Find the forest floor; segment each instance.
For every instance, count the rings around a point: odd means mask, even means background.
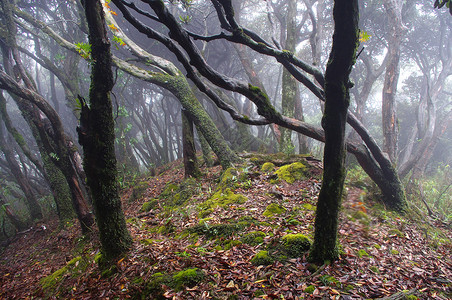
[[[348,180],[339,222],[340,260],[328,265],[316,266],[307,263],[307,253],[301,249],[305,236],[312,239],[316,199],[320,187],[321,163],[313,159],[302,160],[305,167],[297,165],[285,169],[278,167],[301,158],[283,161],[278,157],[249,157],[242,167],[230,170],[221,177],[221,167],[204,168],[200,181],[184,181],[182,162],[178,161],[166,166],[157,176],[139,179],[132,187],[122,190],[123,205],[128,226],[134,240],[133,249],[111,269],[101,271],[95,261],[99,251],[99,244],[93,231],[91,238],[81,238],[77,223],[67,225],[64,230],[59,227],[56,220],[47,221],[18,236],[0,255],[0,299],[167,299],[347,299],[380,298],[392,295],[394,299],[452,299],[452,247],[450,227],[412,212],[406,216],[401,216],[383,209],[374,199],[371,186],[355,177]],[[266,161],[272,161],[277,167],[268,164],[262,165]],[[273,171],[280,169],[279,175]]]

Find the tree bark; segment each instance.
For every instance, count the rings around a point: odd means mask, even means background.
[[[8,203],[7,204],[4,198],[4,197],[1,192],[0,195],[0,205],[4,210],[5,214],[16,229],[19,231],[26,230],[27,226],[17,215],[10,207]]]
[[[284,67],[282,77],[282,96],[281,100],[282,110],[282,114],[290,118],[294,118],[294,113],[296,102],[298,101],[297,97],[298,83],[286,68]],[[284,45],[284,49],[293,53],[295,52],[297,29],[296,24],[296,0],[288,0],[287,3],[286,26],[286,37]],[[279,143],[279,151],[289,154],[295,153],[295,148],[292,139],[292,131],[283,127],[280,128],[281,136]]]
[[[10,169],[17,183],[23,192],[25,196],[25,202],[29,211],[31,219],[34,221],[42,219],[43,216],[42,211],[40,206],[29,182],[25,175],[23,174],[19,165],[15,157],[14,152],[10,144],[6,137],[2,122],[0,124],[0,149],[4,153],[6,161],[7,161]]]
[[[333,37],[333,43],[325,76],[325,109],[321,124],[325,132],[324,166],[323,179],[316,210],[314,242],[310,254],[309,259],[314,262],[319,263],[336,260],[338,256],[337,245],[337,236],[338,216],[342,195],[345,176],[345,169],[344,164],[346,151],[345,146],[345,128],[350,97],[349,92],[351,85],[349,78],[350,73],[355,60],[359,32],[358,21],[359,17],[358,6],[358,0],[334,0],[333,16],[335,23],[335,29]]]
[[[111,61],[110,44],[108,40],[101,1],[86,0],[81,2],[84,7],[89,30],[89,40],[91,45],[92,67],[90,93],[90,107],[85,103],[82,107],[80,126],[78,130],[80,143],[84,150],[84,164],[88,185],[92,194],[93,204],[101,242],[103,258],[107,263],[125,254],[130,248],[132,244],[132,239],[128,231],[118,191],[116,159],[114,148],[115,137],[114,132],[114,123],[112,111],[112,104],[110,95],[113,84],[113,75],[111,69]]]
[[[383,143],[383,149],[389,156],[390,160],[394,163],[396,163],[397,156],[398,134],[398,124],[396,110],[396,101],[395,97],[396,93],[400,70],[399,62],[400,58],[401,45],[403,30],[402,18],[401,14],[402,8],[402,1],[398,0],[385,0],[384,3],[388,16],[390,31],[388,51],[389,57],[388,63],[386,67],[385,79],[383,88],[382,111]]]
[[[200,177],[201,174],[198,165],[198,159],[197,161],[194,139],[193,123],[188,115],[187,115],[184,110],[181,111],[182,123],[183,156],[185,173],[185,178],[193,177],[196,178]]]

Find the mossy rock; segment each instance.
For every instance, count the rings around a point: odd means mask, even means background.
[[[221,207],[223,208],[232,204],[241,204],[245,203],[248,199],[244,196],[240,194],[236,194],[232,192],[230,188],[226,188],[222,190],[219,190],[213,194],[210,198],[201,204],[200,205],[201,210],[212,209],[216,207]]]
[[[165,187],[163,191],[160,195],[160,198],[165,198],[172,195],[176,191],[178,190],[178,185],[177,185],[173,183],[168,183]]]
[[[165,290],[163,289],[163,285],[168,285],[171,283],[172,279],[170,275],[164,274],[159,272],[154,274],[150,277],[150,279],[146,285],[141,295],[141,299],[146,299],[150,296],[154,299],[166,299],[164,296]]]
[[[299,162],[296,162],[291,164],[282,166],[276,171],[275,172],[279,179],[281,179],[291,184],[295,182],[296,180],[300,180],[306,177],[305,173],[306,173],[307,168],[306,167],[303,163]]]
[[[273,172],[275,169],[275,165],[271,162],[266,162],[262,165],[261,170],[263,172]]]
[[[262,250],[255,254],[251,260],[251,263],[254,265],[271,265],[274,261],[274,259],[269,255],[268,251]]]
[[[202,223],[204,224],[199,224],[192,227],[186,229],[187,233],[194,234],[203,235],[207,237],[207,238],[228,237],[234,233],[243,230],[245,224],[216,224],[210,225],[206,223]]]
[[[157,199],[153,199],[149,201],[143,203],[141,208],[140,211],[143,212],[148,212],[155,208],[158,204],[158,200]]]
[[[260,231],[254,231],[252,232],[251,232],[242,237],[241,240],[242,242],[249,245],[254,246],[261,244],[264,242],[264,238],[266,235],[264,232]]]
[[[197,268],[190,268],[192,269],[187,269],[179,272],[173,275],[172,278],[172,285],[176,291],[180,291],[181,290],[185,287],[193,287],[198,284],[203,280],[205,276],[203,272]]]
[[[312,241],[306,236],[302,234],[288,234],[284,236],[283,236],[281,240],[283,247],[287,254],[291,257],[299,257],[303,256],[304,253],[309,250],[312,244]]]
[[[272,204],[268,205],[263,213],[263,215],[267,217],[271,217],[275,215],[279,215],[283,214],[288,210],[285,208],[275,203],[270,203]]]
[[[199,187],[199,183],[193,178],[188,178],[179,185],[172,183],[167,184],[163,192],[160,194],[159,199],[164,200],[165,206],[170,207],[175,207],[185,205],[190,198],[195,194]]]

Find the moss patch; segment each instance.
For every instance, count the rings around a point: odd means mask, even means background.
[[[268,205],[263,213],[263,215],[267,217],[271,217],[275,215],[279,215],[284,213],[288,210],[287,209],[275,203],[270,203],[272,204]]]
[[[200,208],[204,210],[216,208],[214,207],[225,207],[232,204],[241,204],[245,203],[248,199],[244,196],[240,194],[236,194],[232,192],[230,188],[226,188],[222,190],[219,190],[213,194],[210,198],[201,204],[200,203]]]
[[[210,225],[206,223],[202,223],[204,224],[199,224],[192,227],[186,229],[186,232],[193,234],[203,235],[209,238],[226,237],[230,236],[234,233],[244,229],[246,225],[241,223],[233,224],[216,224]]]
[[[291,184],[297,180],[300,180],[306,177],[305,173],[307,169],[305,165],[300,162],[296,162],[291,164],[282,166],[276,171],[275,172],[279,179],[285,180],[287,182]]]
[[[62,280],[64,280],[66,274],[70,272],[76,274],[84,271],[88,265],[88,261],[83,260],[81,256],[78,256],[69,261],[65,266],[57,270],[50,275],[44,278],[40,281],[42,288],[45,293],[52,293],[56,288]]]
[[[303,256],[304,253],[310,249],[312,242],[308,237],[302,234],[288,234],[284,236],[283,236],[281,241],[284,248],[288,255],[288,256],[293,257],[299,257]]]
[[[271,162],[266,162],[262,165],[261,170],[263,172],[273,172],[275,169],[275,165]]]
[[[201,282],[204,278],[204,273],[200,270],[197,268],[191,268],[193,269],[188,269],[181,271],[177,273],[172,276],[172,284],[174,287],[176,291],[178,291],[185,287],[192,287],[196,285]]]
[[[151,211],[153,209],[158,205],[158,201],[157,199],[153,199],[149,201],[143,203],[141,208],[140,211],[145,212]]]
[[[264,242],[264,238],[266,235],[264,232],[260,231],[254,231],[252,232],[251,232],[242,237],[241,240],[242,242],[249,245],[254,246],[261,244]]]
[[[263,250],[255,254],[251,260],[251,263],[254,265],[269,265],[273,263],[274,261],[274,259],[269,255],[268,251],[265,251]]]

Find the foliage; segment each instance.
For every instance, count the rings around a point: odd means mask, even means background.
[[[80,55],[81,56],[85,59],[91,61],[91,44],[83,43],[75,43],[76,47],[77,50]]]

